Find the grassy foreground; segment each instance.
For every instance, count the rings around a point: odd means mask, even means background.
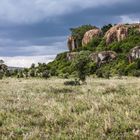
[[[57,139],[68,140],[86,140],[84,139],[93,140],[132,140],[139,139],[140,131],[140,79],[136,78],[114,79],[107,80],[105,79],[99,79],[87,78],[87,85],[75,86],[64,86],[64,79],[51,78],[47,80],[39,79],[8,79],[0,80],[0,139],[4,140],[8,139],[9,140],[48,140],[46,139],[53,140]]]

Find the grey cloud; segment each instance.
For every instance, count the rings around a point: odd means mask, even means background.
[[[75,13],[75,12],[84,10],[90,8],[94,8],[102,6],[105,6],[123,3],[128,3],[132,1],[130,0],[93,0],[88,0],[84,1],[78,0],[37,0],[18,0],[20,1],[14,0],[1,0],[0,11],[0,20],[4,22],[3,25],[6,22],[21,24],[29,24],[34,23],[45,20],[49,21],[56,17],[65,15],[71,13]],[[133,0],[134,2],[139,0]]]
[[[138,21],[140,17],[140,11],[139,9],[140,1],[138,0],[88,0],[84,1],[78,0],[29,0],[1,0],[0,11],[0,55],[3,56],[31,55],[43,55],[56,54],[62,51],[67,50],[66,43],[66,39],[69,33],[69,28],[77,26],[84,24],[92,24],[100,27],[105,24],[112,23],[127,22],[131,22]]]

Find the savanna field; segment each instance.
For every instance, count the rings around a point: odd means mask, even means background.
[[[67,86],[63,83],[68,80],[66,79],[51,78],[46,80],[37,78],[27,79],[21,79],[7,78],[0,81],[0,140],[60,140],[87,140],[135,140],[139,139],[140,133],[140,78],[131,78],[131,77],[120,79],[114,78],[108,79],[98,79],[90,77],[91,78],[87,78],[87,84],[82,85],[78,86]]]

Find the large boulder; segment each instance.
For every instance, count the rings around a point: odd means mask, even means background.
[[[91,60],[96,62],[96,63],[100,65],[100,64],[109,62],[110,61],[114,60],[118,57],[117,56],[116,52],[112,51],[101,51],[103,52],[93,53],[90,55]]]
[[[84,36],[82,40],[82,46],[84,46],[88,44],[90,42],[91,42],[94,37],[99,37],[102,33],[103,32],[99,29],[94,29],[87,31],[84,35]]]
[[[71,61],[75,59],[78,55],[80,53],[76,52],[71,52],[67,53],[67,60]]]
[[[124,39],[128,36],[128,26],[123,24],[119,24],[115,26],[114,26],[107,31],[105,35],[106,44],[108,44],[106,45],[110,44],[115,41],[119,42],[120,41]]]
[[[137,47],[132,48],[130,51],[128,56],[129,60],[130,63],[135,60],[138,59],[140,59],[140,46],[135,46]]]
[[[67,41],[67,45],[70,52],[76,49],[77,48],[78,48],[77,42],[76,39],[75,39],[71,36],[69,36]]]

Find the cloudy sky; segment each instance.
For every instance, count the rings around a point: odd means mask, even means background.
[[[128,22],[126,23],[139,22],[140,20],[140,0],[87,0],[83,1],[79,0],[0,0],[0,59],[4,59],[6,63],[11,66],[28,66],[32,63],[43,62],[47,62],[53,60],[56,54],[63,51],[67,50],[66,44],[66,40],[69,33],[69,28],[77,26],[84,24],[92,24],[100,27],[105,24],[112,23],[121,23]]]

